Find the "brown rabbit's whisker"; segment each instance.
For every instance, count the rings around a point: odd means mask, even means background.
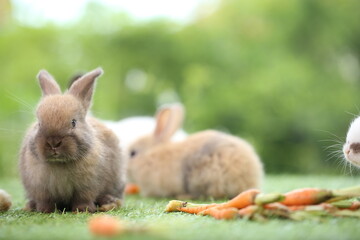
[[[24,132],[20,130],[8,129],[4,128],[0,128],[0,132],[1,131],[9,133],[15,133],[17,135],[21,133],[22,135],[23,133]]]
[[[24,106],[30,111],[32,112],[34,108],[24,100],[13,94],[9,92],[7,92],[8,96],[7,94],[8,97],[16,102],[17,102]]]

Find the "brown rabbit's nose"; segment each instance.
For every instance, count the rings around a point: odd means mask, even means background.
[[[51,149],[55,150],[57,148],[61,146],[62,142],[62,138],[60,137],[48,137],[47,140],[47,144]]]

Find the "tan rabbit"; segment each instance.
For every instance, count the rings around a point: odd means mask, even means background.
[[[10,195],[5,191],[1,189],[0,190],[0,212],[1,212],[9,210],[12,204]]]
[[[28,202],[27,209],[46,213],[65,208],[74,211],[86,211],[95,212],[97,204],[100,211],[106,211],[119,206],[123,197],[123,191],[125,183],[125,162],[119,147],[118,140],[114,133],[93,117],[87,116],[91,101],[96,78],[102,74],[102,69],[98,68],[86,74],[76,81],[65,94],[61,94],[60,87],[49,73],[44,70],[39,72],[38,77],[43,96],[36,110],[37,122],[32,125],[25,136],[21,150],[19,167]]]
[[[179,103],[171,106],[160,109],[156,117],[156,125],[155,130],[152,135],[144,137],[133,143],[130,147],[133,156],[129,161],[128,172],[130,180],[139,185],[141,194],[145,196],[158,197],[175,197],[202,198],[206,197],[219,198],[230,198],[249,188],[259,188],[263,175],[263,168],[260,160],[253,147],[243,139],[213,130],[208,130],[189,135],[184,141],[178,142],[169,142],[171,137],[182,124],[183,116],[183,107]]]

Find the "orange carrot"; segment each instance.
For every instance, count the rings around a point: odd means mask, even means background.
[[[88,224],[90,232],[91,232],[95,235],[102,236],[114,236],[119,234],[125,231],[125,229],[121,222],[117,218],[107,215],[101,215],[103,216],[98,216],[91,218]]]
[[[323,206],[321,207],[325,210],[332,210],[336,208],[331,204],[324,202],[322,203],[318,204],[321,206]]]
[[[292,206],[288,206],[288,208],[290,211],[294,211],[305,210],[306,205],[294,205]]]
[[[242,192],[234,198],[225,203],[219,204],[219,207],[226,208],[232,207],[235,208],[240,209],[248,206],[254,204],[255,199],[256,197],[260,192],[259,190],[255,189],[250,189],[243,192]]]
[[[166,207],[165,212],[174,212],[179,211],[188,213],[192,214],[196,214],[205,210],[213,207],[217,206],[219,205],[215,203],[209,204],[198,204],[192,203],[176,200],[171,200]]]
[[[259,212],[260,207],[257,205],[250,205],[246,207],[239,210],[238,211],[238,212],[241,217],[252,217],[258,210]]]
[[[216,219],[223,219],[228,220],[236,218],[238,215],[239,217],[238,209],[236,208],[223,208],[211,207],[213,208],[209,208],[199,213],[199,215],[208,215],[213,217]]]
[[[308,205],[312,205],[320,203],[332,197],[333,196],[331,191],[325,189],[311,188],[302,188],[304,189],[299,189],[291,191],[285,194],[285,198],[284,200],[279,203],[289,206]]]
[[[356,200],[352,200],[348,199],[347,200],[343,200],[330,203],[331,205],[341,209],[356,210],[360,208],[360,201]]]
[[[124,193],[125,191],[125,194],[129,195],[134,194],[138,194],[140,190],[138,185],[132,183],[128,183],[125,188]]]
[[[288,206],[288,209],[291,211],[306,211],[323,210],[330,210],[334,209],[334,205],[333,205],[329,203],[320,203],[322,204],[312,205],[298,205]]]
[[[207,209],[212,208],[218,205],[215,203],[213,204],[209,204],[199,205],[195,207],[195,206],[188,205],[185,207],[183,207],[179,208],[179,211],[188,213],[193,214],[197,214]]]
[[[360,208],[360,202],[359,201],[355,201],[355,203],[354,201],[348,209],[352,210],[356,210]]]
[[[274,210],[280,210],[278,209],[285,210],[289,210],[289,207],[283,204],[276,202],[272,203],[266,204],[264,206],[265,209]]]
[[[224,203],[218,204],[214,203],[208,204],[197,204],[175,200],[170,201],[168,205],[166,207],[165,212],[181,211],[193,214],[196,214],[205,210],[209,208],[215,207],[215,206],[219,208],[236,208],[238,209],[243,208],[250,205],[254,203],[256,195],[260,193],[260,191],[256,189],[250,189],[248,190],[243,192],[234,198]]]
[[[273,218],[273,217],[288,218],[290,217],[290,211],[288,207],[280,203],[276,202],[268,204],[267,204],[263,206],[263,211],[261,212],[263,216]]]

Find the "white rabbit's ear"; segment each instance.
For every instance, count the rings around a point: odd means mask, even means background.
[[[74,82],[71,86],[69,90],[69,93],[79,98],[80,100],[83,104],[87,110],[90,106],[92,97],[96,78],[100,76],[103,72],[102,68],[98,68],[82,76]]]
[[[155,138],[159,141],[166,141],[171,139],[171,138],[174,134],[182,125],[182,124],[184,117],[184,108],[182,104],[178,103],[174,104],[160,108],[156,116],[156,124],[154,134]]]
[[[53,77],[45,70],[41,70],[38,74],[37,77],[39,81],[40,86],[42,90],[42,95],[45,96],[55,94],[61,94],[61,90],[59,86]]]

